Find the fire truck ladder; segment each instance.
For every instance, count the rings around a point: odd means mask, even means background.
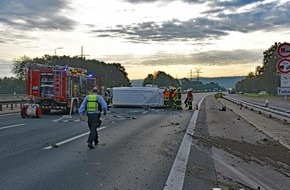
[[[61,99],[61,95],[62,85],[61,87],[62,72],[60,70],[56,70],[55,72],[54,79],[55,84],[54,85],[54,98],[57,102],[58,101]]]

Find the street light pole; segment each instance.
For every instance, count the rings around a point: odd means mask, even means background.
[[[63,47],[57,47],[59,48],[55,48],[54,54],[55,54],[56,57],[56,50],[59,49],[63,49]]]

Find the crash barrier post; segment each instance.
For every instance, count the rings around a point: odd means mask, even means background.
[[[4,111],[3,109],[3,105],[4,105],[6,109],[7,107],[6,111],[8,109],[11,110],[15,110],[13,109],[18,108],[18,104],[20,109],[21,108],[25,101],[23,100],[4,100],[6,101],[1,100],[0,103],[0,111]]]

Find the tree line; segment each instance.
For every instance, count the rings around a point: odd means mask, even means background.
[[[241,91],[251,93],[258,93],[262,91],[266,91],[269,94],[276,95],[277,93],[277,87],[279,87],[280,83],[280,75],[277,71],[276,63],[281,59],[277,54],[277,49],[281,43],[279,42],[280,43],[275,42],[273,45],[263,52],[263,57],[262,66],[257,66],[255,70],[255,72],[250,72],[248,75],[244,80],[237,82],[236,87],[237,92]]]
[[[12,73],[14,73],[16,77],[9,77],[0,78],[0,90],[1,94],[11,94],[15,92],[18,94],[26,94],[26,79],[27,69],[35,63],[50,66],[57,66],[55,65],[63,66],[67,66],[86,69],[88,72],[100,77],[102,81],[102,85],[106,88],[108,87],[123,86],[131,86],[127,73],[124,67],[119,63],[107,63],[93,59],[88,60],[84,58],[79,57],[59,56],[44,55],[43,57],[39,58],[30,58],[26,56],[21,57],[17,59],[14,59],[13,64],[11,68]]]
[[[128,75],[124,67],[119,63],[107,63],[93,59],[88,59],[77,57],[44,55],[43,57],[39,58],[31,58],[24,56],[14,60],[11,70],[15,75],[17,77],[4,77],[2,80],[0,77],[0,90],[1,94],[10,94],[14,93],[21,94],[25,94],[27,85],[26,82],[27,69],[35,63],[50,66],[68,66],[78,68],[84,68],[89,72],[101,77],[102,84],[105,88],[110,87],[131,86],[130,79],[129,81]],[[145,78],[143,82],[143,86],[149,85],[148,84],[163,88],[167,88],[171,86],[178,88],[179,87],[185,90],[190,88],[196,91],[203,91],[207,89],[226,90],[222,87],[221,87],[216,83],[211,82],[211,83],[205,85],[200,82],[196,81],[191,81],[186,78],[181,79],[181,80],[173,78],[172,76],[162,71],[155,72],[153,74],[149,74]]]
[[[178,79],[176,79],[162,71],[156,71],[152,74],[148,74],[148,76],[144,79],[143,84],[143,86],[150,85],[155,85],[161,88],[168,88],[172,86],[172,87],[179,88],[179,86],[182,90],[186,90],[190,89],[194,92],[213,91],[223,91],[227,90],[223,87],[222,87],[217,83],[212,82],[205,84],[201,82],[197,81],[192,81],[186,78]]]

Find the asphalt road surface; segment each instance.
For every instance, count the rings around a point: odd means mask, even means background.
[[[0,189],[6,190],[23,189],[31,190],[38,189],[90,189],[94,190],[99,189],[182,189],[211,190],[212,188],[231,189],[287,189],[290,185],[289,158],[289,150],[284,147],[256,128],[241,117],[230,111],[218,111],[222,104],[216,100],[209,94],[195,94],[194,105],[198,104],[198,110],[171,110],[155,109],[145,110],[141,108],[113,108],[110,113],[102,117],[103,122],[99,130],[100,144],[90,151],[86,145],[88,134],[87,124],[78,120],[78,116],[64,117],[59,113],[45,115],[41,118],[21,118],[19,113],[0,116]]]

